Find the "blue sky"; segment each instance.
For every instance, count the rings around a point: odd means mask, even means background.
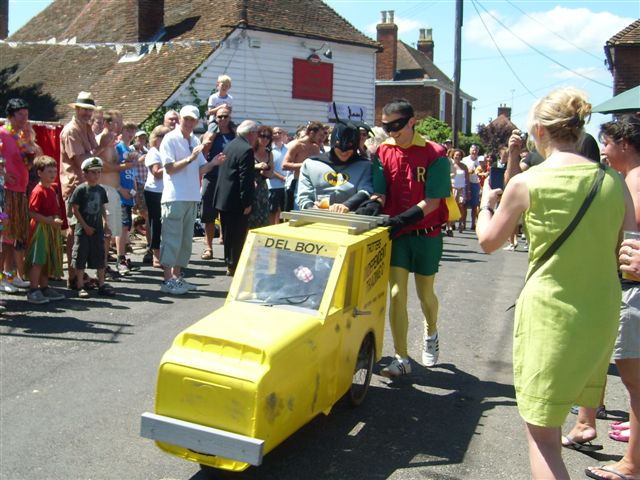
[[[639,0],[576,1],[538,0],[534,2],[515,0],[465,0],[462,42],[462,63],[461,86],[465,92],[477,98],[472,119],[474,127],[495,117],[499,104],[512,106],[512,119],[518,126],[525,126],[527,113],[535,99],[558,87],[572,85],[585,91],[594,105],[612,97],[612,78],[604,63],[604,45],[607,39],[640,17],[640,4]],[[375,39],[375,25],[381,20],[381,10],[394,10],[400,39],[411,45],[417,41],[420,28],[432,28],[435,46],[434,61],[439,68],[452,77],[454,65],[454,42],[455,0],[324,0],[337,12],[365,34]],[[47,0],[9,0],[9,31],[14,32],[51,2]],[[595,113],[587,130],[596,132],[599,125],[610,117]]]

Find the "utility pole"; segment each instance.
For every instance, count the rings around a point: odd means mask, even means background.
[[[461,65],[461,34],[463,19],[463,0],[456,0],[455,48],[454,59],[454,84],[453,107],[453,144],[456,149],[458,146],[458,137],[460,129],[460,124],[462,117],[461,112],[460,89]]]

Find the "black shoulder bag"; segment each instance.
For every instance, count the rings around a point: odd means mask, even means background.
[[[603,183],[606,168],[602,163],[598,163],[599,168],[590,190],[573,220],[548,248],[536,262],[525,279],[524,287],[529,279],[553,256],[575,229],[585,214]],[[515,304],[510,307],[507,310],[514,308]]]

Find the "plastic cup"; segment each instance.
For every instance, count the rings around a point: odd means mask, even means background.
[[[324,209],[328,209],[330,205],[330,199],[329,195],[318,195],[316,200],[317,202],[318,208]]]
[[[640,232],[634,231],[624,231],[623,236],[624,239],[640,240]],[[640,282],[640,277],[628,272],[622,272],[622,278],[628,280],[633,281]]]

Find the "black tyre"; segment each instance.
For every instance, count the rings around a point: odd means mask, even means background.
[[[375,357],[375,345],[373,336],[370,332],[363,340],[360,347],[356,361],[352,384],[349,393],[349,400],[352,406],[360,406],[366,397],[372,374]]]

